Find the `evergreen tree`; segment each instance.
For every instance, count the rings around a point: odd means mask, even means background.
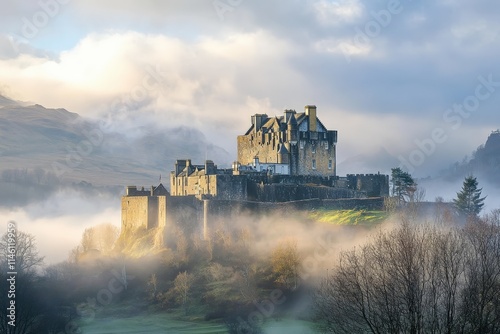
[[[468,216],[478,216],[484,205],[484,201],[486,197],[481,197],[482,188],[478,189],[478,182],[476,178],[471,175],[465,178],[462,189],[461,191],[457,193],[457,197],[454,201],[455,206],[461,211]]]
[[[411,199],[413,195],[416,190],[417,185],[413,178],[409,173],[404,171],[399,167],[397,168],[392,168],[391,179],[392,177],[392,194],[397,200],[398,204],[407,202]]]

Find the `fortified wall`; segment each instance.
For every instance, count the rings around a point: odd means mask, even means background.
[[[189,159],[177,160],[174,169],[170,175],[170,192],[162,185],[148,189],[127,186],[127,193],[122,198],[122,231],[140,228],[149,229],[165,227],[167,232],[165,241],[169,243],[168,230],[171,226],[178,225],[191,229],[201,228],[206,237],[211,223],[221,217],[236,217],[245,212],[267,212],[292,209],[307,210],[322,208],[352,209],[357,208],[382,209],[384,197],[389,196],[389,176],[380,174],[352,174],[342,177],[336,176],[336,157],[337,131],[328,130],[318,118],[316,106],[308,105],[303,113],[286,109],[283,116],[269,117],[265,114],[256,114],[251,117],[251,126],[244,135],[238,136],[238,161],[234,162],[231,169],[220,169],[209,159],[203,164],[195,165]]]
[[[347,184],[347,188],[352,190],[364,192],[367,197],[389,197],[389,176],[381,174],[348,174],[346,177]]]
[[[148,229],[165,226],[167,222],[167,197],[170,193],[166,190],[161,183],[158,187],[153,186],[149,189],[143,189],[139,190],[134,186],[127,187],[126,191],[126,195],[122,197],[121,205],[122,211],[122,230],[132,230],[140,228]]]

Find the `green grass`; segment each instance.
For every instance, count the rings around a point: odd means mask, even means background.
[[[215,321],[206,321],[190,312],[193,315],[185,316],[181,310],[175,310],[167,312],[144,304],[120,303],[121,304],[109,305],[98,311],[96,317],[87,321],[80,320],[79,324],[81,329],[81,334],[137,334],[146,333],[157,334],[164,333],[175,334],[179,333],[206,334],[227,334],[227,330],[224,324],[219,323]],[[287,317],[271,318],[266,318],[263,327],[265,334],[308,334],[313,332],[314,324],[308,321],[293,319]]]
[[[211,322],[180,320],[170,314],[164,313],[154,313],[120,318],[119,317],[97,318],[87,323],[82,323],[82,334],[119,334],[117,333],[134,334],[148,333],[155,334],[165,333],[174,334],[181,333],[204,334],[226,334],[227,330],[224,325]],[[310,334],[314,325],[310,322],[290,319],[283,319],[279,320],[267,319],[264,325],[264,333],[269,334],[280,334],[284,333],[291,334]]]
[[[308,218],[318,222],[331,224],[336,225],[373,225],[381,223],[388,218],[387,212],[383,211],[352,210],[331,210],[321,209],[316,211],[308,213]]]
[[[105,318],[97,318],[86,324],[82,323],[82,333],[87,334],[103,334],[128,333],[132,334],[147,333],[155,334],[156,333],[191,333],[196,334],[209,333],[227,333],[225,326],[216,323],[188,321],[174,319],[171,315],[164,313],[156,313],[154,314],[140,315],[124,318],[113,317]]]

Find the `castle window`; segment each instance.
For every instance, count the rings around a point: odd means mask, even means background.
[[[333,162],[331,158],[328,163],[328,169],[331,170],[333,165]]]
[[[304,141],[302,140],[301,139],[299,143],[300,149],[304,149]]]
[[[316,147],[314,144],[312,147],[312,152],[313,154],[316,153]]]
[[[325,150],[328,150],[329,148],[329,144],[327,140],[325,143]]]
[[[315,171],[316,167],[316,161],[314,158],[312,161],[312,169],[314,169]]]

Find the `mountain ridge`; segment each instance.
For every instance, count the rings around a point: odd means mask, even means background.
[[[205,158],[205,147],[211,147],[211,155],[223,161],[230,161],[229,154],[221,148],[208,143],[203,133],[194,128],[185,127],[167,128],[150,128],[132,139],[120,132],[107,132],[102,130],[98,121],[88,119],[64,109],[48,109],[40,105],[24,106],[1,96],[0,103],[5,103],[0,108],[0,173],[6,170],[25,169],[31,170],[41,168],[48,172],[52,172],[65,181],[70,182],[89,182],[97,186],[149,185],[157,182],[159,175],[165,174],[172,169],[177,158],[185,157],[200,160]],[[65,169],[63,174],[57,167]]]

